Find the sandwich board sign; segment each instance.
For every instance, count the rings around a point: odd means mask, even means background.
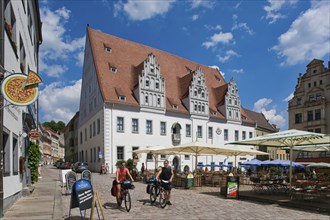
[[[91,183],[92,175],[91,171],[87,170],[84,170],[81,175],[81,179],[85,179],[90,181]]]
[[[78,207],[80,210],[80,214],[83,219],[82,212],[84,209],[85,211],[84,217],[85,219],[86,210],[92,208],[93,198],[94,200],[94,194],[92,186],[90,181],[85,179],[80,179],[73,184],[72,192],[71,195],[70,208],[69,217],[71,213],[71,209],[74,208]]]
[[[67,172],[65,176],[66,176],[66,187],[67,191],[69,191],[70,194],[72,190],[72,188],[73,186],[76,181],[77,177],[76,178],[76,173],[72,171],[68,171],[70,172]]]

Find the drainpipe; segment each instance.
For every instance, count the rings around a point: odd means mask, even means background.
[[[3,104],[4,100],[1,92],[0,94],[0,144],[1,148],[0,153],[0,218],[2,218],[4,213],[3,208],[3,194],[4,196],[3,187],[3,145],[2,147],[3,139]],[[4,1],[0,1],[0,66],[4,67]],[[0,82],[2,82],[4,75],[0,71]]]
[[[111,138],[110,143],[111,141],[111,145],[110,147],[112,151],[112,156],[111,154],[112,158],[111,171],[111,173],[114,173],[114,163],[115,159],[114,154],[113,137],[113,111],[114,105],[112,102],[111,111],[111,123],[110,121],[111,129]]]

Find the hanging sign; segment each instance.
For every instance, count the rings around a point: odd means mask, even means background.
[[[11,103],[18,106],[24,106],[29,105],[33,103],[37,100],[39,94],[38,91],[38,87],[36,86],[32,86],[26,87],[25,85],[29,76],[22,74],[18,73],[14,73],[6,77],[3,81],[1,85],[1,91],[4,98]]]

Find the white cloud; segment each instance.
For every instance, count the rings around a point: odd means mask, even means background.
[[[209,66],[211,68],[217,69],[224,78],[225,74],[225,73],[220,70],[219,66],[215,65]]]
[[[196,14],[192,16],[192,20],[194,21],[198,19],[200,17],[198,16],[200,15]]]
[[[277,114],[276,107],[277,106],[273,106],[269,109],[266,109],[267,106],[272,103],[272,101],[271,99],[263,98],[254,103],[254,106],[253,111],[263,113],[265,117],[271,124],[275,124],[277,127],[282,128],[286,126],[286,120],[284,116],[280,114]]]
[[[195,9],[194,8],[202,7],[209,8],[213,8],[214,4],[215,6],[215,1],[213,0],[192,0],[192,3],[191,8]]]
[[[244,73],[244,71],[241,67],[241,69],[233,69],[232,72],[235,73],[239,74]]]
[[[63,73],[67,71],[69,69],[65,66],[61,65],[54,64],[56,65],[49,65],[48,64],[47,69],[46,68],[43,72],[49,77],[56,77],[56,78],[61,76],[62,74]]]
[[[54,74],[54,70],[49,69],[49,67],[53,66],[55,62],[61,62],[60,66],[64,67],[64,63],[69,62],[71,58],[79,58],[78,54],[82,52],[84,48],[85,42],[85,36],[81,37],[82,38],[71,39],[65,28],[65,24],[69,21],[71,11],[62,6],[62,8],[52,11],[47,8],[40,8],[41,19],[43,23],[42,29],[43,41],[40,47],[40,61],[43,65],[42,66],[42,70],[47,73],[48,76],[59,76],[56,74]],[[79,59],[75,63],[82,67],[82,63]],[[58,71],[59,74],[62,71]]]
[[[278,19],[282,19],[286,17],[286,16],[280,13],[281,9],[287,5],[291,5],[290,6],[294,5],[299,1],[297,0],[268,0],[269,5],[265,6],[264,9],[266,12],[266,19],[269,20],[269,24],[277,23],[276,22]]]
[[[47,121],[52,121],[50,120],[58,121],[62,121],[67,124],[72,118],[77,111],[79,111],[79,106],[81,87],[81,78],[80,80],[73,82],[69,85],[64,86],[59,82],[55,82],[48,85],[42,90],[40,91],[39,100],[40,107],[43,113],[43,118],[40,120]]]
[[[221,30],[222,29],[221,25],[212,26],[210,25],[204,25],[204,27],[208,30]]]
[[[232,18],[233,18],[233,22],[232,31],[235,30],[242,30],[246,32],[250,35],[253,35],[254,33],[254,31],[246,24],[248,23],[239,23],[237,22],[238,18],[238,16],[237,15],[233,15]]]
[[[330,42],[330,37],[329,33],[330,25],[330,11],[329,13],[330,1],[321,1],[311,5],[313,6],[304,13],[299,16],[291,25],[288,31],[282,34],[278,39],[278,44],[272,47],[272,50],[276,51],[279,57],[284,57],[285,61],[281,65],[294,65],[301,62],[306,62],[311,60],[314,58],[321,58],[329,54]]]
[[[211,37],[210,41],[203,42],[202,45],[206,47],[207,49],[211,47],[215,47],[217,45],[221,43],[226,44],[231,43],[229,42],[233,40],[233,37],[232,33],[229,32],[225,33],[219,32],[221,33],[215,34]]]
[[[294,97],[294,94],[292,92],[289,96],[284,99],[284,101],[288,102],[289,101]]]
[[[230,59],[230,58],[235,56],[236,57],[240,56],[236,53],[236,52],[232,50],[229,50],[225,52],[227,53],[223,56],[218,55],[217,58],[218,56],[219,61],[223,63]]]
[[[176,0],[164,0],[160,1],[154,0],[142,0],[138,1],[134,0],[129,0],[125,3],[121,2],[121,1],[114,4],[114,16],[116,17],[122,11],[123,11],[128,15],[129,19],[134,20],[140,21],[152,18],[158,15],[164,15],[170,10],[171,6],[175,1]]]

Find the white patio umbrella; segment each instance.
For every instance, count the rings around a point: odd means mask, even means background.
[[[132,152],[139,154],[143,153],[150,154],[155,154],[155,171],[157,168],[157,161],[158,163],[157,158],[158,154],[154,152],[161,149],[164,149],[164,146],[160,146],[158,145],[156,146],[152,146],[140,149],[135,150]],[[146,170],[147,168],[147,159],[146,161]]]
[[[319,163],[312,163],[306,166],[308,168],[330,168],[330,163],[327,163],[321,162]]]
[[[261,154],[265,154],[265,152],[255,151],[256,150],[245,149],[234,147],[230,147],[213,145],[208,143],[197,141],[193,141],[195,142],[192,142],[175,146],[168,147],[158,150],[155,151],[155,153],[164,154],[186,154],[195,155],[195,167],[197,171],[197,157],[201,155],[225,155],[229,156],[246,155],[255,155],[260,153]],[[235,163],[236,165],[236,160]]]
[[[282,131],[253,138],[235,142],[227,143],[229,144],[248,145],[261,146],[284,147],[290,147],[290,187],[292,182],[292,153],[293,147],[301,145],[322,144],[326,143],[327,139],[323,138],[325,134],[316,133],[298,130],[292,129],[290,130]]]

